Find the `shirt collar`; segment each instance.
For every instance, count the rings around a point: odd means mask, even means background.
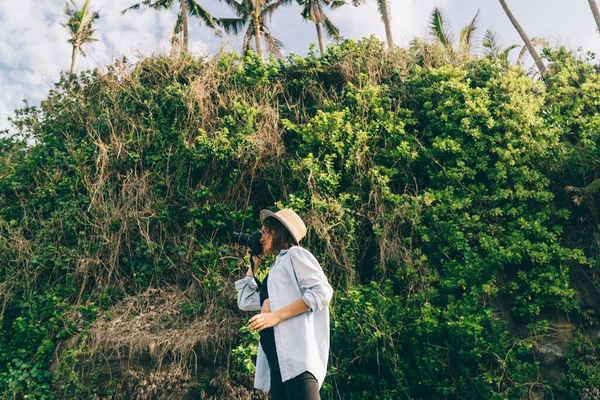
[[[289,251],[286,249],[282,249],[278,255],[277,254],[277,258],[279,258],[286,254]]]

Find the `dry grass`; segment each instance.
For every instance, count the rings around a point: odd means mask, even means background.
[[[191,320],[181,314],[181,304],[189,300],[184,293],[175,288],[156,289],[152,288],[135,297],[126,299],[106,313],[101,314],[90,331],[90,355],[95,358],[99,352],[117,352],[119,357],[124,360],[131,360],[148,354],[159,371],[163,363],[176,363],[184,370],[197,366],[199,359],[212,359],[215,363],[220,355],[218,350],[226,350],[237,334],[238,318],[220,313],[223,319],[219,320],[215,318],[213,305],[209,305],[201,317]]]

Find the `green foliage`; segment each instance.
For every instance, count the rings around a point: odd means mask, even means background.
[[[0,139],[0,397],[87,398],[95,391],[97,367],[84,371],[80,357],[90,351],[88,337],[99,315],[107,319],[116,303],[151,288],[175,288],[191,295],[175,304],[183,322],[215,321],[215,353],[233,360],[229,377],[233,386],[247,385],[253,371],[258,337],[244,326],[248,316],[236,309],[232,283],[246,272],[238,260],[244,251],[228,245],[229,232],[256,229],[261,208],[291,207],[302,215],[310,230],[303,244],[316,255],[336,290],[332,304],[331,368],[323,388],[323,398],[364,399],[431,398],[521,398],[531,391],[572,393],[597,386],[592,373],[571,356],[563,384],[541,379],[535,340],[543,320],[559,312],[597,324],[595,312],[580,309],[571,278],[579,270],[598,283],[597,149],[600,108],[597,67],[560,49],[547,54],[551,64],[546,86],[529,78],[524,71],[493,59],[463,60],[445,66],[440,50],[418,41],[386,55],[384,44],[374,38],[334,45],[321,59],[314,54],[263,63],[251,52],[242,57],[225,53],[212,60],[149,58],[134,66],[122,59],[105,74],[87,71],[71,82],[63,78],[40,107],[24,107],[13,121],[22,138]],[[505,319],[539,328],[516,333],[509,330]],[[236,337],[229,347],[217,339]]]
[[[561,384],[563,390],[570,395],[571,398],[576,399],[585,397],[583,395],[586,390],[595,390],[596,394],[600,388],[600,367],[599,352],[600,348],[584,335],[580,333],[576,333],[576,338],[572,343],[566,358],[566,362],[568,371],[563,378]]]
[[[232,356],[236,367],[235,372],[242,374],[249,374],[253,375],[255,371],[256,358],[258,353],[258,348],[259,332],[250,330],[246,324],[240,328],[240,336],[239,334],[240,344],[232,350]]]

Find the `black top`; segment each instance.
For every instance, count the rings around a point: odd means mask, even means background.
[[[271,368],[278,363],[277,358],[276,348],[273,327],[268,327],[259,332],[261,345],[267,357],[267,359]],[[259,289],[260,304],[261,308],[265,300],[269,298],[267,285],[268,277],[268,273]]]

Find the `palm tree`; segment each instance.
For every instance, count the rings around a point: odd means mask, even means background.
[[[326,16],[323,9],[326,5],[334,9],[340,7],[347,3],[343,0],[297,0],[298,4],[303,7],[301,14],[304,19],[310,21],[314,22],[317,32],[319,47],[321,55],[325,54],[325,49],[322,30],[322,26],[324,26],[328,37],[332,38],[336,40],[340,40],[339,30]]]
[[[501,41],[498,35],[495,31],[488,29],[485,33],[482,43],[484,49],[484,53],[489,57],[493,59],[498,59],[507,63],[509,54],[515,47],[516,49],[520,45],[514,44],[506,48],[502,47]]]
[[[238,4],[237,0],[224,0],[231,7],[239,18],[221,18],[217,21],[224,29],[228,33],[236,35],[245,29],[243,45],[243,51],[251,50],[252,43],[254,40],[255,49],[261,60],[264,59],[263,53],[262,40],[264,39],[267,49],[270,53],[283,55],[282,50],[283,44],[271,34],[267,26],[274,11],[284,5],[291,4],[291,0],[242,0]]]
[[[512,13],[507,4],[505,0],[499,0],[505,12],[513,25],[518,32],[525,44],[529,52],[532,56],[543,78],[546,74],[546,68],[543,63],[539,55],[532,42],[528,37]]]
[[[70,75],[73,76],[76,63],[77,54],[81,53],[85,58],[86,54],[82,49],[82,45],[89,42],[98,41],[93,35],[96,30],[91,28],[95,20],[99,18],[99,11],[91,12],[89,8],[89,0],[85,0],[83,7],[79,10],[70,8],[68,2],[65,1],[64,12],[69,18],[65,24],[60,24],[68,30],[71,37],[67,42],[73,45]],[[74,0],[70,0],[71,4],[76,7]]]
[[[430,26],[431,34],[438,39],[438,40],[447,51],[451,59],[455,59],[457,55],[465,56],[469,56],[474,36],[474,32],[478,29],[477,22],[480,13],[479,9],[471,22],[461,30],[458,50],[455,50],[453,46],[453,36],[451,32],[451,26],[445,20],[443,12],[440,8],[436,7],[432,12]]]
[[[589,4],[596,22],[599,31],[600,33],[600,12],[597,5],[595,0],[588,0]]]
[[[174,45],[178,43],[182,44],[183,51],[188,52],[188,39],[189,35],[188,22],[188,16],[196,17],[208,27],[211,28],[218,34],[216,19],[207,11],[194,0],[178,0],[180,5],[177,21],[173,33],[173,39],[172,41]],[[127,11],[139,9],[143,5],[158,10],[171,8],[176,0],[145,0],[121,11],[121,14],[125,14]],[[180,35],[183,36],[182,40],[179,39]]]

